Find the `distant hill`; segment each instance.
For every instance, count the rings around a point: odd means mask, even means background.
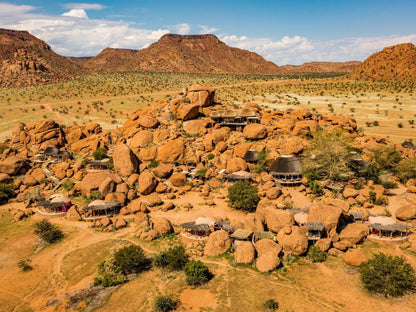
[[[396,80],[405,81],[416,80],[416,47],[411,43],[407,43],[405,44],[400,44],[384,48],[383,50],[370,56],[356,70],[347,76],[350,78],[357,79],[383,81],[391,81]]]
[[[85,63],[85,67],[93,71],[108,71],[127,70],[157,72],[211,73],[237,74],[246,73],[269,74],[279,73],[279,67],[275,64],[266,60],[256,53],[236,48],[230,47],[220,40],[214,35],[184,35],[168,34],[161,37],[160,40],[146,48],[139,50],[111,49],[107,48],[98,55]]]
[[[25,86],[42,84],[67,80],[77,74],[82,72],[81,67],[67,58],[57,54],[44,42],[25,31],[20,31],[0,29],[0,87],[19,86]]]
[[[301,65],[288,65],[280,66],[280,72],[283,73],[343,73],[349,73],[353,71],[363,63],[359,61],[350,61],[348,62],[311,62],[305,63]]]

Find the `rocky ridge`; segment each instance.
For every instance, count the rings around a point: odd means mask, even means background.
[[[349,73],[348,78],[355,79],[383,81],[412,81],[416,79],[416,47],[411,43],[405,43],[384,48],[383,50],[374,54],[369,57],[357,68],[350,74]]]
[[[72,78],[75,74],[79,74],[83,72],[79,66],[70,60],[53,52],[49,45],[25,31],[17,31],[4,29],[0,29],[0,87],[23,86],[36,85],[64,81]]]

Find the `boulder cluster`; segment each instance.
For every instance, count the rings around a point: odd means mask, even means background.
[[[110,231],[122,228],[132,222],[138,225],[137,236],[146,241],[181,229],[164,217],[150,218],[149,212],[156,210],[168,211],[176,208],[173,200],[189,192],[194,192],[203,199],[204,205],[211,206],[217,205],[211,191],[226,189],[230,184],[222,179],[222,173],[234,173],[240,171],[250,171],[255,165],[243,159],[247,151],[253,149],[259,152],[268,151],[267,158],[272,160],[284,154],[299,155],[310,146],[305,136],[312,131],[330,127],[346,131],[358,149],[365,151],[379,144],[390,144],[406,156],[415,156],[415,151],[374,137],[367,137],[357,132],[357,125],[353,117],[314,114],[308,109],[280,111],[264,110],[254,102],[244,105],[259,114],[260,123],[248,124],[240,131],[222,126],[209,117],[215,110],[226,110],[228,106],[215,102],[215,90],[208,86],[195,85],[185,89],[175,98],[158,101],[148,108],[134,111],[120,129],[104,130],[97,122],[86,125],[62,126],[52,120],[46,119],[32,125],[20,125],[14,129],[11,138],[5,142],[8,147],[0,157],[0,183],[11,183],[18,201],[26,202],[28,209],[14,213],[15,221],[33,213],[33,204],[40,198],[49,198],[60,184],[69,181],[74,183],[73,187],[67,190],[69,196],[82,196],[93,199],[98,196],[106,202],[119,201],[122,207],[118,216],[104,218],[93,222],[92,226],[103,231]],[[375,200],[386,198],[386,191],[383,186],[374,184],[370,181],[357,191],[352,180],[335,186],[330,182],[324,182],[324,196],[320,202],[313,194],[305,177],[297,190],[313,203],[304,211],[293,212],[294,201],[288,188],[282,188],[268,172],[253,174],[253,183],[257,185],[261,199],[255,212],[246,214],[237,220],[229,220],[234,230],[241,229],[254,232],[270,231],[275,233],[275,240],[261,239],[254,244],[250,242],[242,242],[235,246],[234,258],[237,263],[250,264],[256,259],[256,268],[261,271],[270,271],[280,265],[280,255],[304,255],[308,249],[308,240],[303,224],[307,222],[321,222],[328,237],[317,240],[316,245],[334,255],[347,251],[363,240],[369,233],[368,225],[360,223],[351,223],[351,212],[362,212],[365,221]],[[211,232],[205,243],[190,243],[196,254],[217,255],[228,251],[232,244],[229,233],[223,230]],[[112,160],[113,170],[90,170],[87,164],[96,148],[105,148]],[[52,146],[72,152],[73,158],[61,161],[37,162],[37,154]],[[67,218],[74,221],[90,216],[91,212],[81,204],[73,204],[67,214]],[[416,205],[410,203],[398,209],[396,216],[401,220],[416,220]],[[347,253],[350,263],[356,263],[362,255],[355,253]],[[416,193],[415,181],[411,180],[407,186],[410,196]],[[193,167],[197,173],[190,179],[189,173]],[[337,199],[332,199],[333,189],[337,190]],[[192,205],[184,204],[181,208],[192,209]]]

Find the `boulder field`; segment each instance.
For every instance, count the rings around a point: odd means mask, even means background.
[[[71,198],[82,197],[92,200],[97,199],[121,203],[120,214],[93,221],[90,225],[104,231],[112,231],[134,224],[138,229],[136,235],[147,242],[165,234],[184,231],[178,224],[190,221],[186,216],[173,222],[163,214],[177,210],[185,213],[194,207],[191,203],[177,201],[188,194],[194,194],[202,205],[221,212],[226,204],[225,199],[227,188],[231,183],[224,180],[224,174],[255,170],[255,164],[246,160],[245,155],[250,149],[265,154],[265,162],[271,162],[282,154],[300,155],[311,146],[306,136],[312,131],[331,128],[343,131],[351,139],[353,146],[365,156],[375,146],[391,146],[401,153],[403,158],[415,157],[415,151],[377,137],[368,137],[357,131],[357,125],[353,117],[334,115],[318,115],[307,109],[280,111],[264,109],[254,103],[247,103],[245,107],[255,111],[259,123],[248,124],[239,129],[224,126],[212,117],[216,112],[234,109],[227,105],[215,102],[215,89],[195,84],[182,92],[174,99],[159,100],[146,109],[134,111],[122,127],[104,131],[99,124],[61,126],[49,118],[33,124],[17,126],[4,144],[6,148],[0,158],[0,183],[10,186],[15,196],[11,201],[26,202],[27,209],[12,212],[16,222],[37,211],[37,200],[50,198],[54,193],[62,192]],[[385,215],[384,207],[374,208],[374,200],[387,201],[389,195],[383,186],[367,181],[359,188],[354,187],[356,180],[346,181],[334,192],[330,182],[323,182],[323,196],[313,195],[306,177],[294,190],[295,194],[287,187],[282,187],[268,172],[252,173],[252,182],[259,190],[260,201],[256,210],[250,213],[239,213],[237,217],[229,221],[232,230],[210,228],[210,234],[199,244],[189,243],[197,255],[215,256],[234,249],[235,263],[252,264],[261,272],[273,270],[281,264],[280,257],[284,255],[305,255],[308,250],[307,232],[304,227],[305,222],[322,223],[325,236],[315,243],[321,249],[335,255],[353,249],[369,235],[368,224],[352,222],[353,212],[361,212],[364,222],[372,215]],[[416,195],[415,181],[411,180],[404,187],[407,196],[395,211],[395,217],[400,221],[416,220]],[[229,236],[237,229],[253,232],[269,231],[274,238],[263,238],[255,242],[245,241],[238,244]],[[90,216],[86,204],[73,204],[65,217],[71,222]],[[106,150],[110,165],[103,169],[90,166],[93,153],[98,147]],[[365,259],[360,250],[345,254],[347,264],[356,266]],[[67,151],[72,157],[60,158],[43,152],[52,147],[61,152]],[[307,205],[299,206],[297,199],[300,195],[306,201]],[[216,221],[225,221],[226,217],[220,213]],[[156,210],[158,217],[151,216]]]

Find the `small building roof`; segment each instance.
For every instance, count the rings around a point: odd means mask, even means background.
[[[257,240],[264,239],[268,239],[275,240],[275,234],[273,232],[269,231],[262,231],[258,232],[255,232],[254,235]]]
[[[121,207],[121,203],[120,201],[116,201],[106,202],[103,200],[94,200],[88,205],[86,209],[92,211],[97,210],[112,209]]]
[[[306,222],[304,226],[305,229],[309,231],[322,231],[324,230],[324,226],[323,223],[319,222]]]
[[[384,225],[379,223],[375,223],[370,225],[370,228],[372,228],[376,230],[383,231],[391,232],[404,231],[408,230],[412,227],[410,225],[398,223]]]
[[[228,109],[222,113],[222,117],[230,118],[233,117],[237,117],[237,113],[236,111],[231,109]]]
[[[216,221],[212,218],[208,217],[200,217],[198,218],[194,221],[196,225],[206,224],[206,225],[210,226],[214,226],[215,222]]]
[[[201,232],[206,233],[210,231],[210,227],[206,224],[195,224],[195,221],[190,222],[182,223],[181,226],[182,228],[196,232]]]
[[[250,238],[250,236],[254,233],[251,231],[249,231],[241,229],[237,229],[230,237],[239,240],[246,240]]]
[[[254,110],[250,108],[246,108],[248,107],[244,108],[240,111],[240,116],[243,117],[256,117],[256,114]]]

